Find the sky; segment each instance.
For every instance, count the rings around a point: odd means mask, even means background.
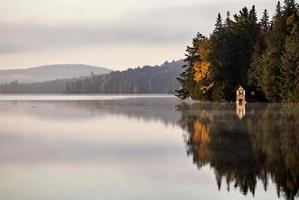
[[[50,64],[87,64],[109,68],[115,70],[122,70],[129,67],[133,68],[138,66],[162,64],[166,60],[170,61],[184,58],[185,49],[198,31],[207,36],[212,32],[218,12],[225,16],[228,10],[233,14],[245,6],[255,5],[259,16],[266,7],[272,15],[275,9],[276,1],[271,0],[166,0],[0,0],[0,69],[25,68]]]

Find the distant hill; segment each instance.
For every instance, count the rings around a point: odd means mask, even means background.
[[[98,75],[109,73],[112,71],[105,68],[79,64],[65,64],[63,65],[48,65],[25,69],[2,70],[0,70],[0,83],[9,83],[13,81],[18,81],[18,83],[28,83],[48,81],[59,79],[67,79],[76,77],[89,76],[93,73],[93,74]]]
[[[94,75],[86,77],[67,79],[62,79],[50,81],[26,84],[22,84],[15,82],[0,85],[0,93],[105,93],[117,94],[124,93],[130,94],[135,93],[174,93],[174,91],[179,85],[176,78],[183,70],[182,65],[185,63],[181,60],[177,61],[167,62],[159,66],[145,66],[141,68],[139,67],[135,69],[130,69],[123,71],[117,71],[102,75]]]

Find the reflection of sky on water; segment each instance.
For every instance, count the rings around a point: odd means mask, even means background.
[[[71,199],[225,199],[245,199],[252,198],[252,195],[243,196],[237,189],[232,189],[228,194],[224,188],[219,192],[216,186],[213,169],[207,166],[198,171],[186,153],[186,149],[182,135],[186,132],[177,124],[182,114],[176,110],[177,99],[171,98],[153,98],[133,99],[90,101],[5,101],[0,102],[0,127],[2,127],[0,134],[0,198],[8,200]],[[256,196],[260,199],[276,199],[275,187],[271,184],[266,194],[260,185],[257,189]]]

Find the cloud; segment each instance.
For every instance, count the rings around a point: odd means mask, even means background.
[[[19,22],[9,23],[4,21],[0,22],[1,31],[0,44],[0,54],[10,54],[24,52],[34,52],[48,50],[53,50],[57,51],[63,49],[93,46],[118,46],[135,45],[139,46],[148,45],[160,45],[187,44],[198,31],[208,35],[211,31],[214,25],[216,16],[218,12],[224,13],[228,10],[232,10],[232,14],[242,7],[238,5],[245,2],[238,3],[232,1],[228,2],[223,2],[192,5],[188,4],[184,5],[177,5],[161,7],[131,12],[120,19],[104,22],[88,22],[84,23],[80,22],[71,22],[63,24],[40,23],[26,22]],[[260,7],[269,5],[269,1],[265,1]]]
[[[28,23],[17,23],[9,24],[0,22],[0,26],[2,29],[0,40],[0,53],[12,53],[28,51],[36,51],[52,49],[66,48],[99,45],[124,45],[133,44],[137,45],[152,44],[167,44],[180,42],[189,36],[187,32],[175,26],[149,26],[145,23],[136,24],[124,23],[121,22],[108,25],[106,24],[77,24],[55,25],[48,25]]]

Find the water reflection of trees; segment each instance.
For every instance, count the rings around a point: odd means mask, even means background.
[[[194,164],[199,168],[206,165],[211,166],[214,170],[219,190],[224,181],[229,191],[231,186],[239,189],[245,196],[249,193],[255,194],[255,190],[258,180],[262,182],[266,191],[270,179],[276,184],[278,196],[284,196],[285,199],[293,199],[298,196],[299,182],[299,106],[295,105],[284,106],[275,104],[268,106],[261,104],[248,104],[245,117],[241,120],[237,117],[233,104],[202,104],[183,105],[179,105],[179,109],[182,113],[182,117],[179,123],[186,131],[184,138],[186,145],[188,155],[192,156]]]

